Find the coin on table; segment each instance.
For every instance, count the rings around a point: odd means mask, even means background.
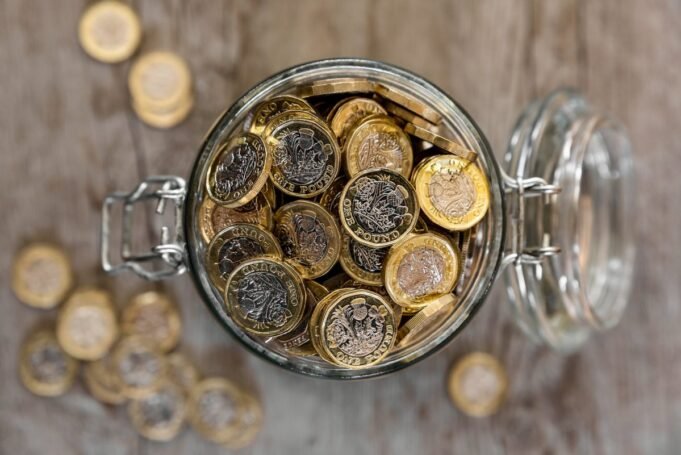
[[[419,127],[430,131],[434,133],[439,133],[439,127],[425,119],[395,103],[387,101],[384,104],[386,111],[406,123],[411,123]]]
[[[296,269],[302,277],[307,279],[319,277],[327,273],[338,260],[341,246],[340,231],[334,217],[319,204],[307,201],[298,200],[285,205],[278,209],[275,214],[275,225],[274,234],[277,238],[284,254],[284,259]]]
[[[335,135],[342,142],[346,138],[346,134],[351,130],[354,125],[366,118],[372,115],[379,114],[387,114],[384,108],[378,103],[372,99],[357,97],[345,101],[336,108],[330,122],[330,126]]]
[[[381,247],[392,245],[407,236],[414,228],[417,222],[419,213],[419,206],[414,189],[409,181],[397,172],[384,169],[377,170],[371,169],[359,173],[348,182],[341,196],[340,205],[340,219],[343,226],[350,235],[357,241],[368,246]]]
[[[54,246],[43,243],[34,243],[22,249],[15,258],[12,269],[12,287],[15,294],[20,301],[32,307],[45,309],[52,308],[61,303],[73,284],[73,275],[70,263],[64,251]]]
[[[127,5],[119,1],[110,1],[106,0],[94,3],[88,7],[81,17],[78,32],[79,40],[86,53],[96,60],[107,63],[117,63],[128,59],[137,49],[141,41],[142,33],[140,22],[136,13]]]
[[[135,336],[126,336],[119,341],[112,352],[112,364],[113,376],[120,386],[123,394],[128,398],[135,399],[146,397],[158,389],[165,379],[168,367],[166,358],[157,346],[147,338]]]
[[[220,291],[224,291],[230,275],[237,266],[246,260],[257,257],[266,257],[282,259],[283,253],[276,238],[271,233],[256,225],[238,223],[231,225],[218,233],[208,246],[208,273],[211,281]]]
[[[147,337],[153,342],[164,352],[168,352],[176,346],[180,339],[182,328],[182,323],[177,307],[168,296],[158,292],[148,291],[134,296],[123,310],[121,314],[121,330],[124,335],[137,335]]]
[[[378,286],[383,284],[382,272],[384,261],[390,247],[381,247],[377,248],[368,246],[355,241],[349,234],[343,233],[343,242],[339,262],[344,271],[355,280],[364,284]]]
[[[90,394],[97,400],[105,404],[118,405],[124,403],[127,399],[123,394],[121,384],[113,377],[113,372],[111,356],[108,355],[103,358],[95,361],[86,363],[83,369],[83,377],[85,385]]]
[[[46,329],[33,332],[22,345],[19,357],[19,372],[22,383],[32,393],[42,396],[56,396],[61,395],[68,391],[74,382],[78,368],[78,362],[67,354],[60,346],[53,331]]]
[[[201,379],[197,368],[186,355],[180,352],[173,352],[167,356],[168,369],[167,373],[168,379],[174,382],[182,387],[184,391],[188,393],[198,382]]]
[[[314,114],[314,110],[304,99],[291,95],[280,95],[272,98],[261,103],[255,110],[253,115],[253,119],[251,123],[250,130],[252,133],[260,135],[264,132],[265,128],[271,119],[282,113],[289,111],[306,111]]]
[[[376,84],[366,79],[350,78],[339,78],[320,81],[307,85],[299,87],[298,91],[300,96],[305,98],[309,97],[351,93],[371,93],[376,91]]]
[[[83,288],[75,291],[60,310],[57,322],[56,334],[60,344],[65,351],[75,358],[83,360],[96,360],[103,357],[109,350],[117,338],[119,331],[115,309],[110,295],[105,291],[93,288]]]
[[[173,106],[172,109],[164,110],[158,110],[151,106],[146,106],[133,99],[132,108],[136,115],[146,124],[155,128],[164,129],[171,128],[179,124],[187,118],[194,106],[194,100],[193,96],[189,95],[181,100],[177,106]]]
[[[379,84],[376,88],[376,92],[382,97],[387,99],[418,115],[428,121],[436,125],[441,123],[442,117],[438,112],[411,96],[403,92],[387,86]]]
[[[420,206],[423,212],[432,222],[446,229],[460,231],[468,229],[480,222],[487,212],[490,200],[489,191],[489,185],[486,177],[475,164],[453,155],[438,155],[423,160],[414,172],[412,178]]]
[[[417,312],[405,323],[400,327],[397,336],[397,347],[403,347],[415,342],[420,337],[432,330],[442,323],[444,315],[448,314],[447,312],[454,309],[458,303],[458,299],[452,294],[446,294],[432,301],[422,309]]]
[[[181,387],[173,382],[166,380],[157,390],[142,398],[130,400],[127,409],[129,418],[136,431],[145,438],[157,441],[168,441],[174,438],[181,430],[185,421],[187,397]]]
[[[242,428],[241,416],[245,406],[243,392],[226,379],[213,377],[204,379],[197,384],[191,391],[188,402],[188,418],[192,426],[200,435],[213,442],[220,443],[238,437]]]
[[[404,128],[405,132],[433,145],[465,160],[470,161],[475,161],[477,158],[477,152],[467,149],[456,142],[450,139],[444,137],[435,132],[408,122]]]
[[[478,417],[485,417],[496,413],[505,399],[508,388],[508,380],[505,369],[497,359],[489,354],[481,352],[475,352],[467,355],[458,361],[451,369],[448,380],[448,391],[451,399],[457,408],[469,416]]]
[[[294,268],[287,264],[275,259],[261,258],[255,258],[244,262],[237,266],[228,278],[225,294],[226,309],[233,321],[246,331],[254,335],[267,336],[278,336],[289,332],[298,326],[305,312],[306,292],[301,278]]]
[[[272,154],[267,150],[263,141],[259,136],[249,133],[244,133],[229,140],[221,146],[210,163],[206,181],[207,191],[210,197],[218,203],[227,207],[237,207],[242,206],[257,196],[266,183],[272,162]]]
[[[391,118],[386,115],[375,114],[368,117],[356,124],[349,133],[344,145],[344,157],[347,174],[352,177],[367,169],[389,169],[409,178],[413,164],[413,153],[410,139],[401,128],[397,126]]]
[[[171,111],[177,106],[182,105],[183,101],[191,94],[191,72],[186,62],[176,54],[168,52],[158,51],[142,55],[133,64],[128,76],[128,83],[130,92],[135,103],[144,108],[154,111],[166,112]]]
[[[383,275],[386,289],[394,302],[407,308],[422,308],[439,296],[449,293],[454,289],[460,273],[460,261],[458,251],[446,237],[433,233],[424,234],[413,234],[398,244],[391,247],[384,262]]]
[[[347,183],[347,179],[343,176],[338,176],[319,198],[319,204],[334,216],[338,216],[339,212],[339,207],[340,197],[344,188]]]
[[[242,399],[243,407],[239,417],[239,422],[240,428],[236,435],[225,440],[221,444],[228,449],[235,450],[243,448],[251,444],[259,433],[263,424],[263,411],[260,402],[254,397],[248,394],[243,394]]]
[[[294,111],[280,114],[271,120],[264,132],[266,146],[273,159],[270,178],[277,189],[289,195],[302,198],[312,198],[324,192],[332,183],[340,171],[340,150],[334,134],[320,118],[307,112]]]
[[[270,203],[265,195],[261,193],[244,205],[239,207],[229,208],[218,204],[209,197],[203,199],[200,207],[199,226],[203,240],[208,244],[214,238],[217,233],[232,225],[244,223],[258,225],[269,231],[273,228],[273,215]]]

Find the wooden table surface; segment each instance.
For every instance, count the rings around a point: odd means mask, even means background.
[[[614,114],[629,128],[637,160],[638,253],[632,301],[619,328],[594,339],[578,354],[566,358],[529,343],[512,323],[500,282],[469,328],[439,354],[395,375],[372,381],[341,383],[311,379],[288,373],[250,355],[223,331],[203,306],[188,276],[161,285],[179,301],[185,321],[183,349],[192,354],[205,374],[223,374],[258,392],[266,410],[265,426],[256,443],[243,454],[394,454],[496,453],[681,454],[681,304],[681,180],[677,173],[681,165],[681,1],[593,1],[329,1],[186,1],[134,0],[145,34],[142,51],[169,49],[186,57],[195,77],[196,108],[186,123],[166,132],[144,126],[131,111],[125,82],[129,63],[111,66],[90,60],[79,47],[75,29],[85,1],[0,0],[0,202],[2,230],[0,252],[0,454],[93,454],[217,453],[222,450],[186,430],[172,443],[151,443],[135,435],[123,408],[106,407],[91,399],[80,385],[58,399],[35,398],[22,388],[17,377],[17,353],[21,339],[31,326],[56,314],[31,310],[16,302],[9,288],[9,270],[14,253],[26,242],[43,239],[60,243],[71,253],[80,284],[99,284],[112,290],[121,306],[133,292],[152,286],[129,274],[114,279],[102,275],[96,259],[100,203],[108,191],[131,188],[145,175],[165,173],[187,176],[202,136],[216,116],[253,84],[283,67],[323,57],[361,56],[390,62],[422,74],[459,100],[477,120],[500,157],[516,115],[532,99],[564,84],[579,87],[595,105]],[[481,420],[464,417],[449,404],[443,383],[451,361],[471,350],[487,350],[500,358],[510,373],[511,389],[508,402],[497,416]]]

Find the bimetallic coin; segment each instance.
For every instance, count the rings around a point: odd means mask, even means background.
[[[216,204],[211,198],[204,198],[200,208],[199,225],[203,240],[208,244],[214,238],[217,233],[232,225],[244,223],[258,225],[267,230],[273,229],[273,215],[270,203],[265,195],[261,193],[243,206],[231,208]]]
[[[167,374],[169,380],[179,385],[188,394],[193,387],[197,384],[200,379],[199,373],[196,367],[187,356],[180,352],[174,352],[167,356],[168,366],[168,370]]]
[[[352,288],[340,287],[330,292],[320,300],[317,303],[310,317],[309,324],[309,334],[312,345],[315,351],[320,357],[328,362],[333,364],[335,363],[334,359],[330,356],[322,342],[321,327],[320,323],[321,319],[329,305],[335,301],[335,299],[348,292],[355,291]]]
[[[85,385],[90,394],[97,400],[105,404],[118,405],[124,403],[127,399],[123,394],[121,384],[113,377],[113,372],[111,356],[108,355],[103,358],[95,361],[86,363],[83,369],[83,377]]]
[[[239,207],[247,203],[257,195],[266,183],[272,162],[272,154],[268,152],[261,138],[255,134],[245,133],[231,139],[222,145],[212,160],[209,168],[206,183],[209,196],[219,204],[228,207]]]
[[[403,347],[415,342],[421,336],[427,333],[443,321],[442,317],[447,311],[455,308],[458,302],[457,298],[452,294],[446,294],[430,302],[431,303],[416,313],[404,324],[400,328],[397,335],[397,347]]]
[[[238,265],[249,259],[257,257],[266,257],[282,259],[283,253],[276,238],[269,232],[256,225],[244,224],[239,223],[228,227],[218,233],[208,246],[208,273],[211,281],[220,291],[224,291],[230,275]]]
[[[378,84],[375,91],[381,96],[406,109],[413,112],[421,117],[434,124],[440,124],[442,120],[442,116],[436,111],[428,106],[406,94],[395,89]]]
[[[182,326],[180,315],[176,306],[167,296],[158,292],[149,291],[134,296],[123,310],[121,316],[121,330],[124,335],[137,335],[149,338],[153,342],[164,352],[168,352],[176,346],[181,336]]]
[[[418,219],[419,205],[412,185],[401,175],[393,171],[383,169],[363,171],[351,179],[346,186],[341,196],[340,207],[340,219],[343,226],[350,235],[357,241],[368,246],[383,247],[391,245],[399,241],[409,234],[414,228]]]
[[[306,285],[306,311],[299,325],[290,332],[284,335],[277,337],[277,342],[288,352],[295,355],[313,355],[315,352],[310,342],[309,329],[309,319],[318,301],[316,297]]]
[[[247,332],[257,335],[266,336],[278,336],[289,332],[299,325],[304,313],[306,294],[302,280],[294,268],[277,260],[262,258],[256,258],[244,262],[235,268],[228,279],[225,294],[225,300],[226,310],[234,322]]]
[[[395,322],[395,327],[399,327],[403,314],[406,314],[403,307],[393,302],[392,301],[389,295],[383,286],[377,286],[365,284],[360,282],[356,280],[350,280],[345,282],[341,287],[346,288],[362,289],[374,292],[378,294],[391,304],[393,311]]]
[[[396,104],[386,100],[384,104],[386,111],[406,123],[410,123],[435,133],[439,133],[439,127],[436,125],[406,109]]]
[[[367,117],[376,114],[387,114],[384,108],[374,100],[367,98],[353,98],[345,101],[337,107],[329,123],[332,130],[341,144],[344,140],[347,133],[351,130],[353,126]]]
[[[121,339],[117,344],[112,352],[112,365],[113,377],[121,388],[122,392],[127,398],[134,399],[144,398],[159,389],[165,379],[167,371],[167,361],[157,346],[146,338],[135,336],[129,336]]]
[[[302,198],[311,198],[324,192],[331,184],[338,174],[340,166],[340,150],[334,134],[320,118],[306,112],[295,111],[281,114],[274,118],[265,130],[265,141],[267,148],[273,159],[270,177],[275,187],[286,194]]]
[[[334,217],[325,209],[317,203],[299,200],[289,203],[278,209],[275,215],[275,225],[274,234],[277,238],[284,254],[284,259],[295,268],[303,278],[315,278],[326,274],[338,260],[341,246],[340,232]]]
[[[389,169],[409,178],[413,164],[413,153],[410,139],[401,128],[397,126],[391,118],[385,115],[376,114],[366,118],[354,126],[349,133],[344,145],[344,155],[346,170],[349,176],[353,177],[362,171],[369,169]]]
[[[86,53],[96,60],[107,63],[117,63],[128,59],[136,50],[140,43],[142,34],[140,22],[135,12],[127,5],[119,1],[106,1],[97,2],[88,7],[80,19],[78,33],[80,43]]]
[[[62,348],[73,357],[83,360],[96,360],[102,358],[109,350],[115,341],[119,332],[115,310],[111,297],[108,293],[102,290],[91,288],[76,290],[60,310],[57,322],[56,334]]]
[[[289,111],[306,111],[314,114],[314,109],[303,99],[290,95],[282,95],[270,99],[260,104],[254,112],[250,130],[252,133],[260,135],[264,132],[265,128],[272,118],[282,113]]]
[[[489,185],[486,177],[476,165],[459,157],[448,155],[438,155],[423,160],[414,172],[412,177],[420,205],[426,216],[434,223],[446,229],[460,231],[468,229],[480,222],[487,212],[489,205]]]
[[[404,128],[405,132],[433,145],[450,153],[468,161],[475,161],[477,158],[477,153],[462,146],[452,140],[446,138],[434,132],[411,123],[407,123]]]
[[[42,396],[56,396],[64,394],[72,385],[75,379],[78,367],[78,362],[67,354],[60,346],[52,330],[41,330],[34,333],[23,343],[19,357],[19,372],[22,383],[32,393]]]
[[[191,73],[185,61],[177,55],[169,52],[151,52],[139,57],[131,67],[128,77],[128,83],[132,98],[137,105],[147,110],[165,112],[172,111],[183,103],[191,93]]]
[[[376,84],[366,79],[350,78],[340,78],[316,82],[309,85],[298,88],[298,94],[305,98],[315,96],[320,96],[349,93],[371,93],[376,91]]]
[[[407,308],[422,308],[438,297],[451,292],[454,288],[458,279],[460,270],[460,262],[458,251],[446,237],[434,233],[412,234],[403,241],[391,247],[386,257],[383,270],[385,287],[394,302]]]
[[[260,402],[255,398],[247,394],[242,395],[243,407],[239,417],[240,428],[235,436],[229,438],[221,443],[225,447],[232,450],[241,449],[251,444],[259,433],[262,427],[263,421],[263,411]]]
[[[244,394],[233,383],[221,378],[207,378],[198,383],[191,391],[188,402],[188,418],[194,430],[207,439],[219,443],[238,437],[242,427],[241,416],[244,411]]]
[[[185,120],[191,112],[194,106],[194,100],[193,96],[189,95],[180,101],[177,106],[173,106],[170,110],[160,110],[153,107],[144,105],[133,99],[132,108],[136,115],[146,124],[155,128],[164,129],[172,128]]]
[[[40,243],[34,243],[21,250],[14,261],[12,269],[12,289],[19,300],[23,303],[32,307],[45,309],[52,308],[61,303],[73,284],[73,275],[70,263],[65,253],[60,249],[52,245]]]
[[[339,208],[340,198],[347,182],[347,179],[343,176],[338,176],[332,183],[326,191],[319,197],[319,204],[334,216],[339,216]]]
[[[343,243],[340,258],[340,264],[345,272],[355,280],[361,283],[370,285],[379,286],[383,284],[382,272],[384,261],[390,247],[376,248],[364,245],[358,242],[348,235],[344,233],[343,238]]]
[[[174,438],[181,430],[185,420],[186,410],[186,395],[180,386],[170,381],[165,381],[158,389],[144,398],[134,399],[129,402],[127,410],[132,425],[139,434],[148,439],[158,441],[168,441]]]
[[[448,381],[448,390],[451,400],[459,410],[472,417],[487,417],[497,412],[506,397],[508,386],[508,380],[505,369],[495,357],[483,352],[475,352],[467,355],[458,361],[451,369]]]

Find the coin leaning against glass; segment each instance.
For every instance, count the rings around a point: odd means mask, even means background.
[[[291,95],[281,95],[269,99],[260,104],[255,110],[253,114],[253,119],[250,127],[250,131],[255,134],[262,135],[267,125],[273,118],[282,113],[289,111],[305,111],[314,114],[314,109],[304,99]]]
[[[267,230],[273,229],[273,214],[269,198],[261,193],[244,205],[239,207],[230,208],[217,204],[214,200],[209,197],[204,198],[200,206],[199,227],[203,239],[207,244],[214,238],[217,233],[232,225],[242,223],[258,225]]]
[[[367,117],[376,114],[386,114],[385,109],[373,99],[357,97],[342,101],[335,109],[329,123],[332,130],[340,142],[344,141],[347,134],[353,126]]]
[[[53,330],[44,328],[33,333],[23,342],[19,356],[19,374],[22,384],[31,392],[40,396],[56,396],[64,394],[74,383],[78,368],[78,361],[71,357],[62,349],[57,340]]]
[[[177,307],[167,295],[153,291],[147,291],[134,296],[122,311],[121,316],[121,332],[126,335],[138,335],[146,337],[153,341],[164,352],[170,352],[179,342],[182,330],[181,318]]]
[[[477,153],[464,147],[452,140],[444,137],[428,129],[411,123],[407,123],[404,128],[405,132],[433,145],[455,155],[468,161],[475,161],[477,158]]]
[[[187,398],[181,387],[171,381],[166,380],[160,387],[149,395],[142,398],[130,400],[127,409],[129,418],[136,431],[145,438],[157,441],[168,441],[174,438],[181,430],[185,420]]]
[[[359,282],[368,285],[379,286],[383,284],[383,280],[382,273],[384,261],[390,247],[375,248],[367,246],[360,243],[355,240],[348,234],[344,232],[341,253],[339,260],[341,266],[348,275]]]
[[[327,273],[338,260],[341,246],[340,231],[334,217],[319,204],[308,201],[298,200],[280,207],[275,214],[275,225],[274,234],[277,238],[284,254],[284,260],[293,266],[303,278],[309,279],[318,277]]]
[[[113,377],[119,385],[125,397],[132,399],[143,398],[152,394],[162,385],[167,373],[167,361],[163,354],[157,346],[146,338],[137,336],[128,336],[120,339],[111,353]]]
[[[256,257],[269,257],[281,260],[283,256],[283,252],[277,240],[271,233],[256,225],[237,223],[224,229],[218,233],[208,246],[208,274],[211,281],[220,291],[224,291],[230,275],[238,265],[247,260]]]
[[[261,258],[255,258],[246,261],[237,266],[228,278],[225,294],[225,302],[226,310],[234,322],[247,332],[262,336],[278,336],[289,332],[298,326],[304,314],[306,299],[306,292],[302,280],[294,268],[287,264],[275,259]]]
[[[204,379],[197,384],[190,392],[188,403],[188,419],[194,430],[208,440],[219,443],[229,440],[238,436],[241,429],[240,417],[244,407],[243,392],[230,382],[222,378],[213,377]]]
[[[137,49],[141,41],[142,33],[140,22],[136,13],[127,5],[119,1],[112,1],[106,0],[96,2],[89,6],[82,15],[79,23],[78,32],[79,41],[86,53],[94,59],[107,63],[117,63],[128,59]]]
[[[505,369],[497,359],[489,354],[481,352],[473,352],[465,356],[453,365],[448,380],[448,390],[451,400],[459,410],[472,417],[485,417],[496,413],[505,399],[508,389],[508,379]]]
[[[419,213],[419,206],[414,189],[409,181],[399,173],[385,169],[370,169],[359,173],[348,182],[341,196],[340,203],[340,220],[346,231],[358,242],[373,247],[385,247],[398,242],[409,234],[414,228],[417,222]]]
[[[23,303],[31,307],[47,309],[53,308],[62,302],[73,285],[73,272],[69,261],[64,251],[53,245],[42,243],[35,243],[27,246],[20,251],[14,261],[12,268],[12,288],[17,298]]]

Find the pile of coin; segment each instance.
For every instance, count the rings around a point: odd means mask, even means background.
[[[250,394],[223,378],[202,378],[190,359],[177,349],[182,334],[182,321],[177,306],[167,295],[152,290],[133,296],[119,313],[110,294],[104,290],[92,287],[73,288],[73,274],[69,260],[60,248],[38,242],[22,249],[14,261],[12,282],[14,291],[20,301],[30,306],[45,309],[59,307],[56,324],[42,326],[33,331],[22,344],[18,368],[21,381],[29,391],[41,396],[57,396],[66,393],[74,383],[80,370],[85,387],[96,400],[109,405],[126,405],[130,421],[138,433],[151,440],[168,441],[178,435],[187,420],[200,435],[229,448],[239,448],[251,443],[261,428],[263,415],[260,403]]]
[[[432,327],[436,316],[458,304],[457,288],[468,277],[466,257],[475,249],[475,229],[487,213],[490,198],[487,176],[477,164],[477,153],[458,142],[436,110],[398,89],[362,78],[321,80],[262,102],[231,135],[215,145],[205,176],[205,188],[199,218],[201,234],[207,246],[205,260],[211,283],[222,294],[225,312],[244,331],[274,350],[294,356],[314,356],[337,367],[357,369],[380,363],[394,350],[408,346]]]

